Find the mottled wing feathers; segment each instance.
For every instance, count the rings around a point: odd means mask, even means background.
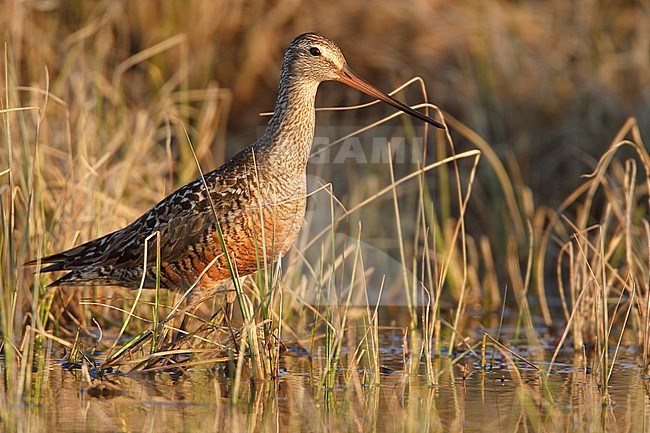
[[[222,205],[230,200],[229,192],[242,190],[235,185],[247,177],[240,171],[249,165],[246,160],[251,154],[250,148],[239,153],[228,163],[216,170],[205,175],[205,182],[200,178],[182,187],[168,196],[132,223],[122,229],[62,252],[41,258],[40,262],[47,265],[40,272],[72,271],[50,284],[50,286],[99,284],[106,285],[119,285],[133,288],[139,286],[142,275],[146,239],[158,230],[160,234],[160,242],[161,260],[169,262],[181,260],[194,251],[196,246],[204,244],[217,227],[209,197],[211,197],[217,215],[221,215]],[[155,268],[157,249],[155,236],[148,241],[148,268]],[[34,265],[39,262],[33,259],[25,265]],[[211,194],[206,193],[206,183]]]

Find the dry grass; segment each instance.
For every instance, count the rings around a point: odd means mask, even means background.
[[[605,398],[619,348],[636,347],[643,367],[650,366],[650,227],[648,223],[650,162],[646,145],[650,114],[649,12],[629,1],[616,4],[548,2],[412,2],[401,7],[382,1],[372,5],[283,0],[275,3],[153,2],[7,2],[0,15],[4,39],[0,101],[2,148],[0,152],[0,277],[5,389],[0,398],[0,413],[19,417],[20,401],[39,402],[49,379],[44,364],[52,346],[69,348],[68,360],[93,369],[94,349],[116,348],[110,361],[124,369],[160,369],[159,361],[179,360],[192,368],[227,361],[232,366],[233,401],[245,377],[276,377],[282,342],[297,342],[313,354],[312,375],[325,395],[339,383],[352,390],[381,383],[381,318],[371,299],[402,307],[396,325],[404,330],[404,373],[423,373],[428,385],[440,384],[453,366],[480,351],[474,312],[481,312],[494,329],[505,303],[517,311],[516,338],[541,349],[540,324],[558,332],[555,355],[532,349],[525,357],[540,370],[544,384],[562,347],[588,355]],[[112,288],[43,290],[49,279],[21,266],[26,260],[64,249],[124,226],[178,186],[198,175],[191,148],[205,172],[250,143],[265,120],[257,114],[272,107],[283,48],[296,33],[317,30],[339,41],[352,67],[386,90],[418,73],[424,78],[400,92],[399,98],[441,106],[452,135],[437,134],[400,117],[378,126],[365,116],[379,117],[385,107],[319,112],[319,125],[344,125],[323,132],[332,143],[354,130],[363,144],[380,135],[412,146],[406,155],[425,150],[424,159],[360,164],[349,158],[341,163],[311,164],[310,209],[300,239],[277,275],[273,264],[239,289],[233,330],[209,319],[181,350],[165,346],[172,322],[161,322],[178,299],[164,290],[158,296]],[[324,84],[318,105],[339,107],[359,102],[360,95]],[[521,415],[549,397],[521,382]],[[438,354],[460,350],[449,366],[441,369]],[[219,308],[218,302],[198,312],[203,321]],[[486,340],[515,366],[510,350]],[[345,141],[331,146],[330,158],[347,145]],[[549,416],[538,421],[550,430],[556,427]],[[131,343],[115,340],[122,328]],[[397,24],[400,30],[390,37],[385,32]]]

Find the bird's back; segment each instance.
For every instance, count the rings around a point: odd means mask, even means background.
[[[305,198],[305,176],[287,177],[264,164],[264,155],[249,147],[219,168],[178,189],[132,223],[122,229],[57,254],[42,258],[41,263],[48,264],[42,271],[71,271],[50,285],[115,285],[130,288],[155,287],[157,277],[162,287],[182,292],[195,284],[200,288],[212,288],[231,277],[216,221],[218,217],[225,244],[238,274],[242,276],[253,272],[265,263],[285,253],[295,240],[304,216]],[[158,250],[161,265],[159,275],[157,271]],[[146,267],[146,273],[143,282],[143,271]],[[147,252],[145,261],[145,243]]]

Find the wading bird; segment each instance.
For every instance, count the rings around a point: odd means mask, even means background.
[[[436,127],[445,128],[442,124],[413,109],[369,84],[351,70],[337,44],[320,35],[308,32],[295,38],[288,47],[282,65],[279,93],[273,114],[262,136],[219,168],[178,189],[126,227],[62,252],[31,261],[27,265],[46,264],[40,272],[69,271],[49,286],[82,286],[86,285],[121,286],[131,289],[156,287],[157,279],[161,288],[186,293],[186,310],[192,312],[203,302],[222,290],[232,279],[253,273],[264,263],[277,260],[294,244],[303,221],[306,202],[306,169],[313,141],[315,122],[315,98],[320,82],[332,80],[342,82]],[[145,256],[145,240],[157,231],[159,235],[159,249],[151,239]]]

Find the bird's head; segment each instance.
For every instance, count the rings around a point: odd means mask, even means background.
[[[283,63],[282,70],[283,80],[307,81],[316,85],[324,81],[338,81],[363,92],[423,121],[427,122],[439,128],[444,129],[444,125],[419,112],[412,109],[398,100],[380,90],[363,79],[350,69],[340,49],[334,42],[323,36],[315,33],[304,33],[293,40],[286,52]]]

